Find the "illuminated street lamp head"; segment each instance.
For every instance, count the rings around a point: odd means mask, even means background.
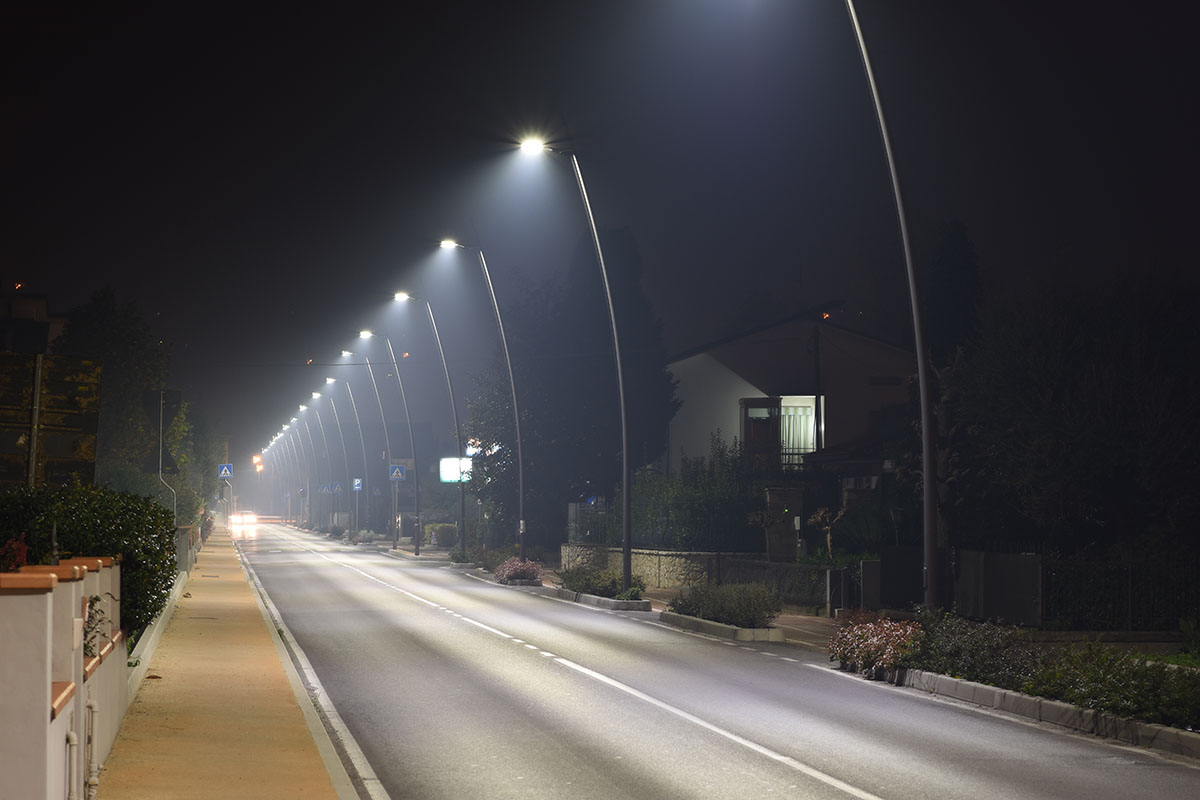
[[[336,382],[336,378],[330,377],[326,377],[325,380],[326,385],[330,385]]]
[[[452,239],[445,239],[440,242],[439,247],[442,249],[454,249],[462,246]]]
[[[350,351],[346,350],[342,350],[341,353],[341,357],[345,358],[355,355]]]
[[[299,405],[299,412],[303,412],[307,410],[308,406],[304,404]]]
[[[320,392],[315,391],[311,393],[312,399],[318,399],[322,396]]]
[[[400,302],[405,302],[411,299],[411,297],[408,293],[403,291],[395,292],[394,299]]]
[[[359,334],[359,339],[368,339],[372,338],[374,334],[369,330],[362,330]]]
[[[535,138],[527,138],[520,143],[520,148],[521,152],[528,155],[539,154],[547,149],[543,140]]]

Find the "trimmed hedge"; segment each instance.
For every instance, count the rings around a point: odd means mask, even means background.
[[[1200,729],[1200,670],[1172,667],[1138,653],[1095,642],[1064,648],[1035,646],[1018,628],[975,622],[947,613],[920,611],[916,623],[896,623],[885,620],[853,619],[836,632],[829,645],[831,657],[866,669],[900,667],[914,668],[1055,700],[1120,716],[1193,730]]]
[[[172,513],[149,498],[90,485],[74,485],[55,489],[19,487],[0,493],[0,530],[4,539],[24,533],[28,564],[48,564],[52,558],[52,532],[56,531],[60,559],[78,556],[108,556],[121,559],[121,608],[122,626],[133,635],[145,628],[165,606],[177,572]]]
[[[783,610],[780,595],[762,583],[734,583],[718,585],[698,585],[691,587],[686,594],[682,592],[669,604],[669,610],[675,613],[697,617],[742,628],[767,628]]]
[[[561,587],[574,592],[609,598],[614,598],[623,591],[623,576],[615,572],[588,567],[573,567],[559,572],[559,583]],[[635,575],[631,577],[631,590],[644,591],[647,586],[643,577]]]

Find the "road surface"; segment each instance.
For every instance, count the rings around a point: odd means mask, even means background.
[[[656,614],[599,610],[492,583],[478,573],[437,564],[400,560],[271,523],[243,533],[238,545],[382,786],[391,798],[597,798],[816,798],[988,800],[1083,798],[1090,800],[1200,797],[1200,768],[1188,762],[938,699],[832,670],[823,656],[792,645],[719,641],[660,625]]]

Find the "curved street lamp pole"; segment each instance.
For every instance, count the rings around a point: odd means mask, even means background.
[[[332,469],[332,462],[328,446],[328,441],[321,417],[319,413],[319,409],[314,403],[313,410],[318,422],[319,428],[323,441],[323,446],[327,469],[327,477],[329,484],[333,484]],[[329,497],[330,513],[330,526],[332,529],[333,523],[333,517],[336,500],[332,485],[329,485],[330,493]],[[319,400],[321,396],[321,392],[313,392],[313,400]]]
[[[346,475],[346,491],[352,491],[352,480],[349,472],[348,459],[345,443],[344,435],[334,399],[333,393],[331,391],[328,397],[338,433],[341,447],[343,454],[343,461],[344,471]],[[326,378],[326,384],[332,384],[336,380],[331,378]],[[348,502],[345,510],[348,510]]]
[[[507,339],[494,287],[482,248],[477,248],[480,264],[489,292],[499,332],[510,383],[515,429],[517,465],[518,469],[518,555],[521,560],[526,560],[525,536],[526,532],[526,520],[524,510],[524,476],[521,426],[517,390]],[[443,249],[462,247],[448,238],[441,243]]]
[[[937,544],[936,447],[929,376],[930,370],[925,342],[916,276],[897,170],[877,86],[868,56],[865,41],[852,0],[846,0],[847,9],[853,26],[871,93],[887,161],[903,248],[909,289],[918,375],[922,436],[922,484],[924,575],[924,602],[927,609],[940,606],[937,576]]]
[[[598,231],[577,156],[572,151],[569,156],[586,215],[601,274],[609,314],[619,399],[622,459],[622,573],[623,589],[628,590],[631,585],[631,519],[632,481],[626,399],[620,343],[611,289]],[[555,152],[540,140],[529,139],[521,143],[521,151],[528,153]]]
[[[370,359],[365,353],[363,356],[374,391],[381,419],[385,442],[385,451],[390,483],[390,471],[392,460],[392,453],[386,418],[384,412],[380,394],[371,363]],[[396,498],[394,488],[391,494],[391,517],[388,522],[385,533],[390,533],[395,522],[395,508]],[[364,330],[359,333],[360,339],[366,340],[375,336],[370,330]]]
[[[410,450],[413,461],[414,493],[414,516],[415,530],[413,538],[414,555],[420,556],[420,546],[423,535],[420,519],[420,503],[419,470],[410,413],[408,408],[404,386],[390,338],[384,337],[391,358],[401,397],[410,443]]]
[[[363,464],[363,488],[361,492],[356,493],[355,506],[355,519],[356,531],[361,529],[361,525],[358,507],[358,496],[364,492],[369,491],[369,484],[367,474],[368,470],[365,444],[360,419],[351,386],[348,380],[345,384],[359,435]],[[343,353],[348,355],[348,350]]]
[[[304,427],[304,430],[308,437],[310,454],[312,454],[311,471],[314,476],[319,489],[320,484],[319,463],[316,455],[314,442],[307,419],[301,421]],[[312,493],[310,484],[308,500],[308,523],[316,528],[316,523],[314,518]],[[301,412],[307,410],[307,406],[301,406]],[[319,515],[319,502],[316,510]]]
[[[455,430],[457,449],[456,461],[459,466],[459,478],[458,482],[460,490],[459,526],[461,541],[460,545],[465,555],[467,548],[467,533],[465,523],[465,484],[462,476],[461,465],[464,454],[461,431],[451,379],[448,367],[433,311],[427,299],[424,303],[438,350],[447,384],[449,401],[452,413],[452,419]],[[397,292],[394,298],[399,301],[406,301],[413,298],[405,292]]]

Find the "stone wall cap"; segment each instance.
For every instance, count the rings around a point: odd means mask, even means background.
[[[65,564],[57,565],[28,565],[20,568],[20,574],[47,574],[56,576],[59,582],[69,582],[82,580],[88,571],[86,566]]]
[[[59,579],[52,573],[0,573],[0,593],[9,594],[32,593],[41,593],[53,591]]]

